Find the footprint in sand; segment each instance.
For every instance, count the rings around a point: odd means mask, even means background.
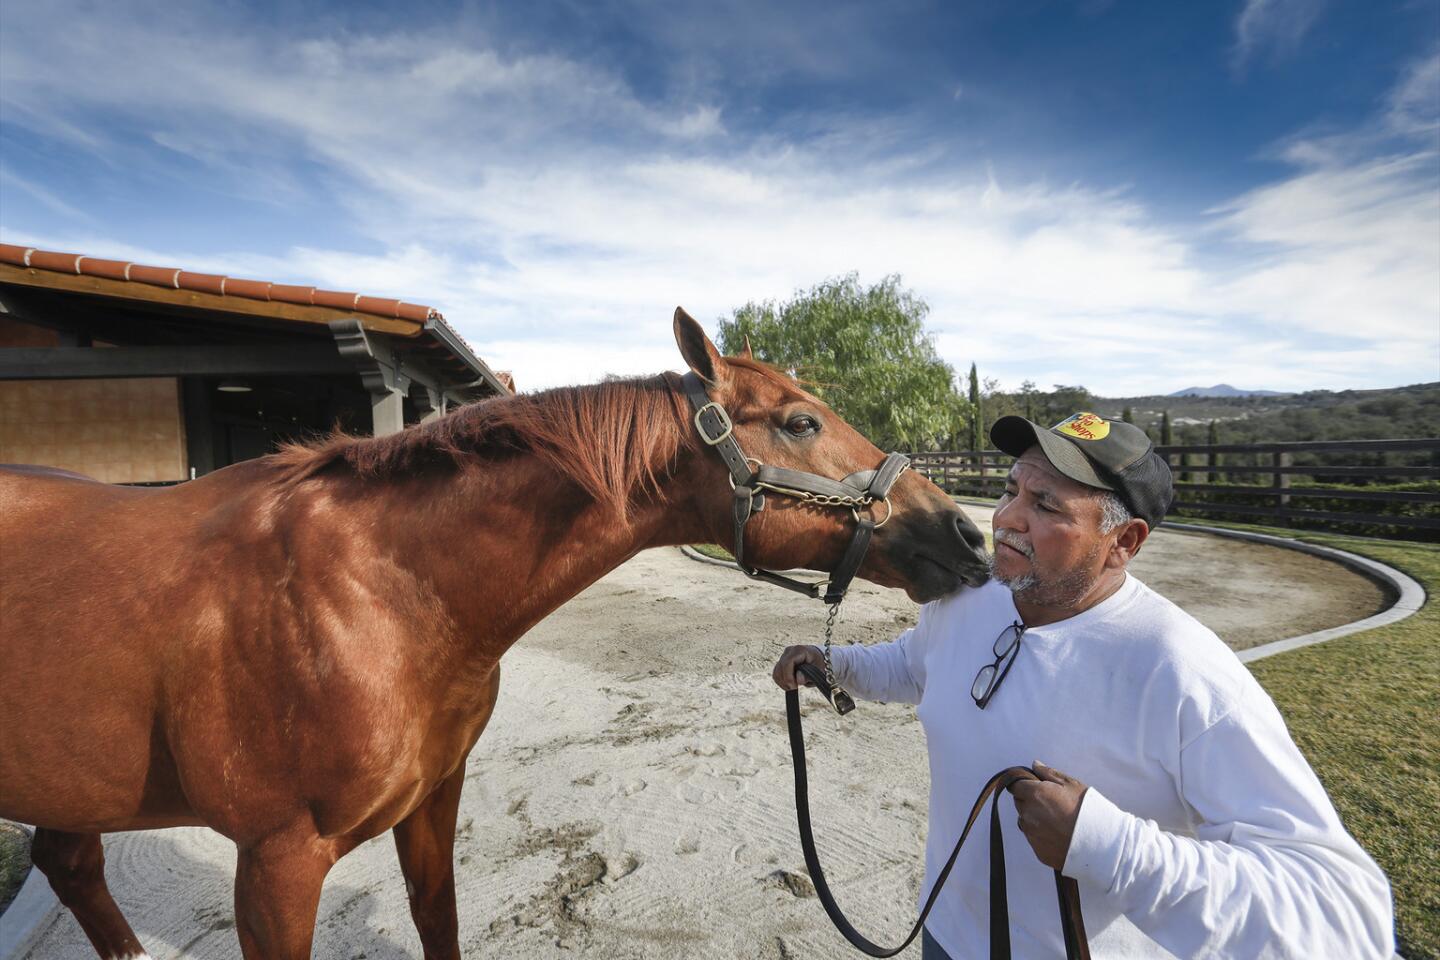
[[[602,882],[608,885],[613,884],[622,880],[634,873],[640,867],[642,860],[635,854],[627,851],[612,861],[607,861],[607,870]]]
[[[713,803],[719,796],[715,791],[701,788],[687,783],[677,785],[676,794],[684,802],[696,805],[703,805]]]
[[[808,898],[816,896],[815,889],[810,878],[797,871],[781,869],[774,871],[761,880],[763,885],[784,890],[796,898]]]

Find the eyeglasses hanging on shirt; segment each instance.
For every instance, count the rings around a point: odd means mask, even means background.
[[[980,709],[984,709],[999,688],[1017,658],[1021,639],[1026,629],[1025,625],[1017,620],[1002,631],[991,647],[995,658],[994,662],[981,668],[972,684],[971,693],[972,698]]]

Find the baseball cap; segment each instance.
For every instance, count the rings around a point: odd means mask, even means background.
[[[991,426],[990,437],[997,449],[1018,458],[1036,444],[1048,460],[1060,473],[1083,484],[1114,492],[1133,515],[1144,519],[1152,530],[1162,521],[1173,500],[1174,492],[1171,472],[1167,461],[1155,452],[1149,437],[1138,426],[1122,421],[1104,419],[1091,412],[1078,412],[1047,429],[1020,416],[1003,416]]]

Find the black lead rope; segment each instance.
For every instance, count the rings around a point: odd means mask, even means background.
[[[990,960],[1011,960],[1003,839],[998,808],[1000,796],[1016,780],[1039,779],[1031,769],[1018,766],[1005,769],[991,777],[979,794],[953,850],[940,873],[912,930],[900,945],[886,949],[863,936],[847,920],[829,888],[816,852],[810,816],[803,734],[797,690],[786,691],[786,708],[794,770],[797,818],[806,865],[824,909],[840,933],[859,950],[872,957],[887,958],[902,952],[918,935],[958,857],[959,852],[988,800],[990,804]],[[1081,912],[1078,888],[1074,880],[1054,871],[1067,960],[1090,960]],[[821,670],[809,664],[801,664],[798,670],[830,700],[830,689]]]

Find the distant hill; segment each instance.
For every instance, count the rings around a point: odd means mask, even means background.
[[[1089,411],[1110,419],[1128,418],[1158,440],[1163,417],[1168,413],[1174,444],[1202,444],[1209,441],[1211,422],[1215,423],[1219,443],[1393,439],[1440,437],[1440,381],[1399,387],[1364,390],[1317,390],[1300,393],[1240,392],[1236,395],[1201,396],[1182,391],[1180,395],[1116,397],[1096,396],[1082,386],[1058,386],[1052,391],[1025,390],[1014,392],[991,391],[984,396],[983,415],[987,424],[1012,413],[1043,423],[1054,423],[1078,411]]]
[[[1241,390],[1230,385],[1221,383],[1210,387],[1190,387],[1168,394],[1169,397],[1193,397],[1212,398],[1225,397],[1286,396],[1285,392],[1264,390]]]

